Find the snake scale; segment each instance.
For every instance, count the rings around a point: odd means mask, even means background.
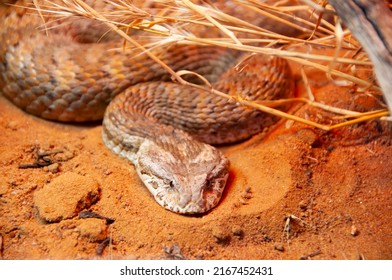
[[[129,48],[122,48],[122,41],[108,33],[102,23],[72,18],[63,22],[55,22],[56,28],[51,28],[46,32],[42,30],[42,19],[35,10],[6,5],[5,2],[16,2],[3,0],[0,3],[0,77],[2,93],[17,106],[31,114],[47,119],[65,122],[80,122],[103,119],[103,141],[109,149],[132,162],[139,176],[159,204],[171,211],[183,214],[205,213],[217,205],[221,198],[229,173],[229,160],[217,149],[210,145],[236,142],[248,138],[274,122],[276,118],[263,112],[242,106],[235,101],[226,99],[202,90],[172,82],[170,76],[162,67],[147,56]],[[152,53],[176,71],[186,69],[200,74],[210,81],[215,89],[250,100],[262,100],[291,97],[293,92],[293,81],[287,61],[279,58],[253,54],[246,59],[239,53],[218,47],[177,44],[154,49]],[[103,3],[107,1],[84,1],[88,4]],[[32,1],[18,1],[22,5],[32,4]],[[100,9],[108,9],[104,4]]]

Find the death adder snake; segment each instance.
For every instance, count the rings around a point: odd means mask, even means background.
[[[5,4],[13,1],[0,0],[0,82],[2,94],[26,112],[46,119],[64,122],[81,122],[103,119],[103,141],[110,150],[132,162],[140,178],[160,205],[169,210],[183,214],[205,213],[219,203],[229,174],[229,160],[217,149],[209,145],[237,142],[248,138],[276,121],[276,117],[241,105],[235,101],[220,97],[209,92],[172,82],[169,74],[161,66],[139,51],[122,47],[123,41],[107,31],[104,24],[91,20],[72,18],[54,22],[46,18],[48,28],[45,33],[41,16],[34,10]],[[261,55],[244,56],[233,51],[218,47],[189,45],[176,43],[169,46],[153,49],[152,53],[176,71],[184,69],[199,73],[209,80],[215,89],[250,100],[265,100],[290,97],[293,93],[293,81],[288,63],[283,59]],[[83,1],[90,5],[100,6],[95,9],[107,9],[106,1]],[[32,6],[32,0],[15,3]]]

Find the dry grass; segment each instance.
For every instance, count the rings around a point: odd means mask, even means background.
[[[379,87],[374,83],[357,75],[358,69],[366,70],[372,75],[371,63],[358,44],[348,30],[344,30],[337,20],[331,7],[324,1],[320,4],[310,0],[302,1],[302,4],[290,5],[284,4],[291,1],[269,1],[275,4],[271,6],[255,0],[232,1],[243,9],[248,9],[250,14],[262,15],[276,21],[281,25],[286,26],[298,31],[306,36],[301,38],[275,33],[253,24],[251,20],[243,20],[217,9],[212,5],[198,3],[187,0],[168,0],[142,1],[145,7],[136,7],[131,0],[111,0],[105,1],[115,7],[113,11],[99,12],[80,0],[61,0],[56,2],[46,1],[42,3],[35,0],[36,8],[43,14],[50,13],[53,20],[69,17],[84,17],[94,19],[102,22],[120,35],[124,40],[124,47],[130,47],[146,53],[154,60],[167,70],[177,82],[209,91],[229,99],[234,99],[243,104],[276,115],[326,130],[375,118],[388,116],[388,110],[384,110],[362,113],[329,106],[316,102],[312,96],[310,87],[308,87],[309,98],[299,98],[258,103],[252,102],[231,96],[215,90],[207,84],[205,86],[190,84],[181,78],[182,72],[176,73],[154,55],[151,49],[172,43],[203,44],[221,46],[251,53],[260,53],[279,56],[298,64],[302,65],[302,76],[306,86],[307,82],[306,70],[313,68],[326,72],[326,78],[339,85],[348,86],[355,84],[362,91],[377,95],[381,94]],[[336,114],[338,119],[346,120],[333,125],[325,125],[305,119],[274,109],[275,105],[285,102],[304,102]],[[142,44],[128,34],[130,29],[143,30],[151,40],[149,44]],[[212,32],[203,32],[203,36],[191,31],[201,28],[208,29]],[[329,15],[331,21],[324,20],[323,15]],[[220,36],[207,37],[208,34],[217,34]],[[300,18],[297,13],[306,14]],[[153,4],[157,8],[150,8]]]

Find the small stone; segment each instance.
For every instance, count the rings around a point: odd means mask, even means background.
[[[66,150],[68,151],[64,151],[61,156],[61,160],[64,161],[66,161],[72,159],[74,157],[74,153],[70,151]]]
[[[306,202],[302,200],[303,201],[300,201],[298,205],[302,211],[305,211],[306,210],[308,205],[307,204]]]
[[[359,230],[357,229],[355,225],[352,225],[351,228],[351,232],[350,232],[352,236],[357,236],[359,234]]]
[[[19,122],[15,121],[10,121],[6,124],[6,128],[10,129],[15,131],[18,130],[19,124]]]
[[[58,163],[54,163],[52,164],[48,166],[47,165],[47,170],[50,172],[55,173],[59,172],[60,168],[60,164]]]
[[[88,176],[83,176],[72,172],[68,172],[57,177],[40,189],[34,192],[34,204],[39,218],[46,222],[58,222],[62,220],[71,218],[77,215],[80,211],[89,207],[99,199],[100,193],[99,185],[95,180]]]
[[[274,247],[275,250],[282,252],[284,252],[284,248],[282,244],[275,244]]]
[[[307,218],[308,216],[309,215],[305,212],[301,212],[303,213],[300,213],[300,218],[303,219]]]
[[[241,197],[247,200],[251,199],[253,197],[252,192],[252,191],[251,187],[248,187],[242,192]]]
[[[231,230],[233,235],[236,236],[237,236],[241,237],[243,234],[244,233],[241,227],[239,226],[234,226]]]
[[[329,145],[331,146],[329,146],[326,148],[328,152],[332,152],[335,148],[336,147]]]
[[[108,175],[112,174],[113,171],[110,169],[108,168],[104,170],[103,173],[103,174],[107,176]]]
[[[273,241],[273,238],[266,234],[262,234],[262,241],[265,242],[269,242]]]
[[[92,218],[88,219],[83,219],[78,221],[79,225],[77,226],[76,230],[79,231],[82,237],[88,239],[88,241],[93,242],[98,242],[102,241],[106,239],[108,234],[107,229],[108,228],[106,223],[105,220],[95,218]]]
[[[163,249],[163,250],[165,253],[167,258],[170,259],[176,260],[180,260],[184,259],[184,257],[181,252],[179,245],[175,244],[170,246],[165,246]]]
[[[219,243],[227,243],[229,241],[229,237],[222,229],[216,228],[214,230],[213,228],[212,234],[215,239],[216,242]]]

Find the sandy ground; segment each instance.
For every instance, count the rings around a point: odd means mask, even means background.
[[[50,122],[26,114],[0,95],[0,258],[5,259],[243,259],[392,259],[392,165],[392,125],[381,121],[372,121],[327,132],[288,121],[281,121],[270,133],[257,135],[245,142],[221,148],[231,161],[232,167],[229,182],[221,203],[207,215],[192,217],[179,215],[165,210],[156,203],[138,178],[132,165],[109,151],[101,142],[101,124],[75,125]],[[332,86],[321,73],[312,73],[311,85],[318,100],[333,105],[356,110],[377,108],[378,102],[362,93],[354,96],[355,88]],[[292,110],[296,115],[328,123],[330,114],[307,106],[297,106]],[[298,92],[304,92],[299,82]],[[44,167],[34,168],[38,165],[49,165]]]

